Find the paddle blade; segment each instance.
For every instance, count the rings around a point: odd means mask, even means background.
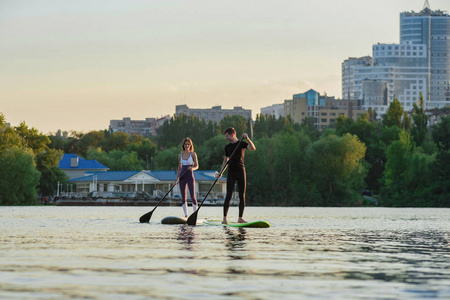
[[[153,210],[141,216],[139,220],[141,224],[142,223],[149,223],[149,221],[151,218],[153,211]]]
[[[194,213],[189,216],[186,223],[189,225],[196,225],[197,223],[198,208]]]

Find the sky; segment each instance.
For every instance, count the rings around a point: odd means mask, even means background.
[[[298,93],[312,89],[341,99],[341,64],[346,58],[372,55],[372,45],[378,43],[399,43],[399,13],[406,11],[421,11],[425,0],[291,0],[78,0],[74,1],[52,0],[0,0],[0,112],[13,127],[23,121],[30,127],[34,127],[44,134],[53,133],[58,130],[83,132],[108,129],[110,121],[129,117],[136,120],[175,114],[175,105],[185,104],[191,108],[209,108],[220,104],[225,110],[238,106],[252,110],[253,118],[264,107],[280,103]],[[450,0],[428,0],[432,9],[450,12]]]

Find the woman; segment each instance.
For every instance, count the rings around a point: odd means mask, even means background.
[[[187,210],[186,185],[188,186],[194,213],[197,209],[197,200],[195,194],[195,181],[193,171],[198,169],[198,162],[196,153],[194,151],[194,147],[191,139],[187,137],[184,140],[182,144],[182,151],[179,156],[179,164],[177,176],[177,181],[179,178],[179,182],[181,194],[181,202],[185,217],[187,217]]]

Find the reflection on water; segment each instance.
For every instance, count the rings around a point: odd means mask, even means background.
[[[242,260],[246,258],[246,241],[245,243],[246,237],[246,230],[243,228],[235,228],[231,229],[227,227],[223,227],[224,231],[226,235],[226,238],[224,242],[227,250],[228,250],[228,255],[231,260]],[[236,263],[238,262],[234,262],[227,268],[227,272],[231,274],[244,274],[247,272],[246,268],[242,265]]]
[[[229,255],[231,259],[242,259],[244,258],[245,250],[246,243],[245,242],[246,237],[245,236],[246,232],[245,228],[237,228],[236,231],[232,230],[231,229],[227,227],[223,227],[224,230],[226,234],[225,244],[227,249],[229,250]]]
[[[190,251],[194,249],[193,246],[195,238],[194,227],[192,226],[185,225],[181,225],[177,227],[179,228],[177,238],[184,247],[180,249]]]
[[[450,209],[316,208],[249,208],[245,217],[255,220],[267,220],[272,224],[272,228],[233,228],[216,226],[161,225],[158,218],[180,212],[178,207],[159,207],[149,224],[140,224],[138,220],[143,208],[135,207],[119,208],[73,207],[0,207],[0,299],[81,299],[196,299],[200,298],[227,299],[397,299],[420,298],[450,299]],[[220,217],[221,211],[213,207],[206,207],[201,211],[205,216]]]

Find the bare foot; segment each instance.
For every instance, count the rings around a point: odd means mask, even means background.
[[[227,224],[228,222],[227,223],[227,219],[228,218],[224,217],[222,223],[223,224]]]
[[[243,219],[244,218],[239,217],[238,219],[238,223],[246,223],[248,222]]]

